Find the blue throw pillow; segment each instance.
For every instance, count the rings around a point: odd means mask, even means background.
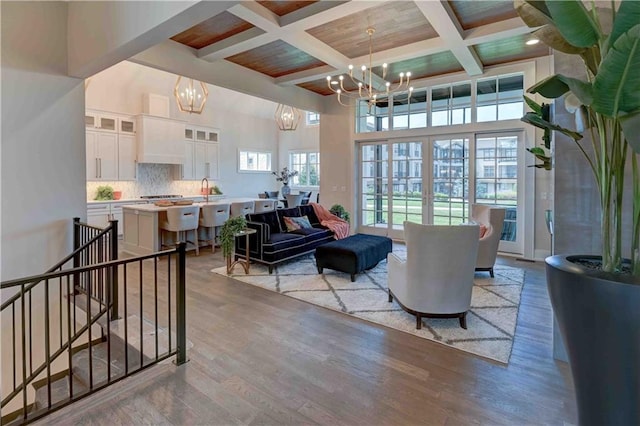
[[[302,228],[312,228],[312,226],[307,216],[305,215],[306,216],[299,217],[295,217],[289,218],[297,224]]]

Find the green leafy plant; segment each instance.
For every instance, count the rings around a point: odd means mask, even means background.
[[[97,189],[96,198],[95,196],[94,200],[113,200],[114,198],[114,192],[112,187],[108,185],[104,185],[106,186],[99,186]]]
[[[235,234],[243,230],[247,227],[247,223],[245,217],[240,216],[230,218],[222,225],[220,233],[220,242],[223,252],[223,256],[227,257],[231,255],[233,251],[235,242]]]
[[[339,204],[334,204],[329,210],[331,213],[343,219],[348,222],[350,222],[350,216],[349,212],[347,212],[343,206]]]
[[[595,6],[589,11],[581,0],[553,1],[514,0],[514,5],[519,15],[529,27],[538,28],[533,34],[551,48],[572,55],[579,55],[584,63],[587,77],[583,80],[558,74],[547,78],[526,90],[552,100],[564,97],[565,103],[584,115],[586,128],[591,133],[592,149],[589,153],[581,144],[583,134],[559,126],[537,116],[539,105],[529,99],[527,103],[535,111],[524,116],[523,121],[546,130],[559,132],[573,139],[584,155],[594,174],[599,193],[601,211],[602,249],[602,271],[617,272],[622,269],[622,237],[631,238],[631,268],[634,275],[640,276],[640,172],[638,164],[640,149],[640,53],[640,1],[622,0],[617,10],[612,10],[611,34],[606,34]],[[631,157],[632,181],[632,212],[632,231],[622,230],[622,224],[625,178],[625,165]]]
[[[222,195],[223,193],[217,185],[214,185],[210,190],[210,194],[215,195]]]
[[[544,133],[542,138],[543,143],[532,148],[526,148],[526,150],[535,156],[539,160],[543,163],[537,163],[529,167],[541,168],[547,170],[552,170],[551,145],[551,130],[548,128],[544,128]],[[535,126],[539,123],[549,122],[550,118],[550,105],[543,103],[540,105],[528,97],[525,96],[524,98],[529,107],[533,110],[528,112],[521,120]]]

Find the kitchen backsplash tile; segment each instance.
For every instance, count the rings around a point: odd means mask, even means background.
[[[98,186],[108,185],[112,186],[114,190],[122,191],[122,199],[133,199],[138,198],[143,195],[154,195],[177,194],[187,196],[200,194],[200,181],[182,181],[173,179],[174,173],[174,165],[160,164],[150,164],[144,163],[138,165],[137,173],[138,181],[117,181],[87,182],[87,200],[95,200]],[[216,183],[210,179],[210,187]]]

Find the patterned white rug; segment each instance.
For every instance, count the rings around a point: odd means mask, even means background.
[[[424,318],[422,330],[416,329],[414,316],[403,311],[395,302],[388,304],[387,287],[387,261],[382,261],[374,268],[356,276],[356,282],[351,283],[349,274],[326,269],[322,275],[318,275],[313,254],[277,266],[270,276],[267,267],[257,263],[251,264],[250,275],[245,275],[241,266],[237,266],[229,277],[260,287],[399,330],[503,363],[508,364],[512,348],[525,272],[517,267],[495,266],[495,278],[490,278],[488,272],[476,272],[470,311],[467,315],[467,330],[460,328],[458,319],[440,319]],[[406,257],[405,246],[395,243],[393,251],[401,257]],[[225,266],[211,270],[212,272],[227,276]]]

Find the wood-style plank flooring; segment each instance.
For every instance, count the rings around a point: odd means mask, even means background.
[[[500,258],[499,263],[524,268],[526,275],[513,350],[509,365],[505,366],[434,342],[335,312],[211,273],[210,269],[224,265],[220,251],[202,250],[197,258],[192,252],[187,255],[187,305],[188,339],[195,345],[188,351],[189,363],[178,367],[170,363],[158,365],[42,419],[39,424],[172,424],[233,425],[237,424],[418,425],[461,425],[480,424],[503,425],[576,424],[576,415],[573,387],[568,366],[552,358],[551,335],[551,311],[546,289],[543,264]]]

